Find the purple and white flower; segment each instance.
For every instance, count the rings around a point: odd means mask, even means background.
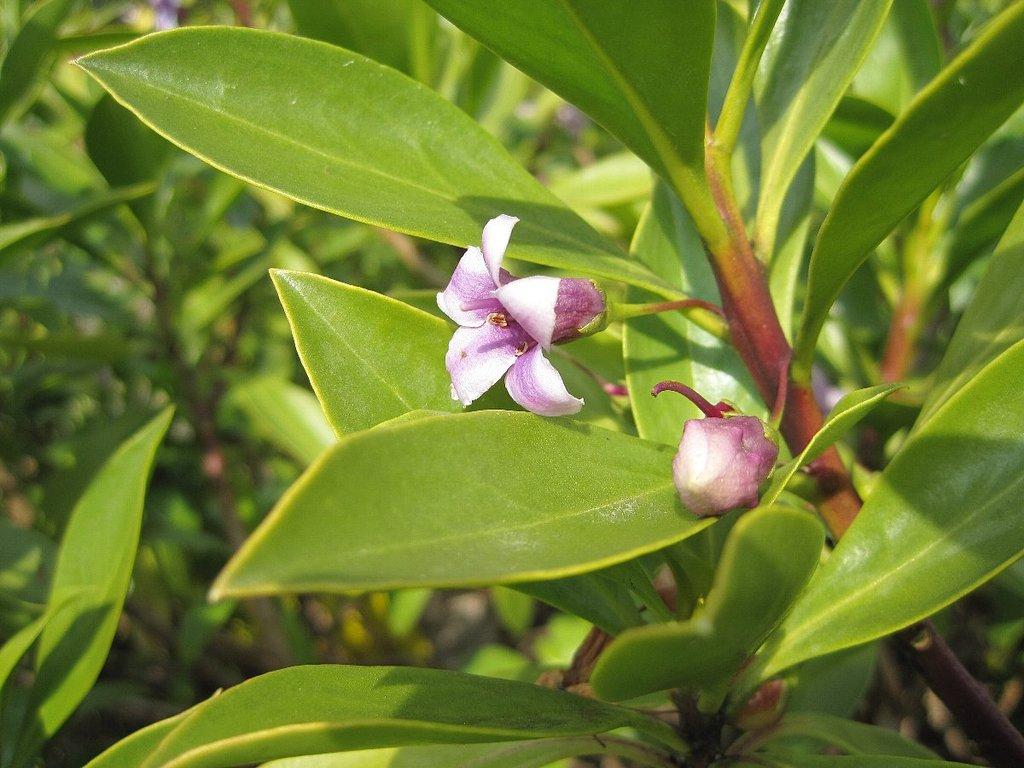
[[[553,344],[567,341],[597,329],[605,317],[605,294],[590,280],[541,276],[516,278],[500,266],[517,218],[502,214],[485,224],[481,248],[468,247],[445,290],[437,294],[438,307],[460,327],[455,331],[446,356],[446,366],[452,380],[452,398],[468,406],[504,377],[509,395],[524,408],[543,416],[575,415],[583,406],[583,400],[568,393],[560,374],[542,353]]]

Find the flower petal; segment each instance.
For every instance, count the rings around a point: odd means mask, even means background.
[[[544,356],[541,346],[534,346],[519,358],[508,373],[505,380],[506,387],[513,400],[526,409],[543,416],[561,416],[575,414],[582,408],[584,401],[571,395],[567,390],[560,374]]]
[[[480,327],[461,327],[456,330],[451,340],[445,360],[447,369],[452,378],[452,398],[467,406],[493,386],[517,360],[518,353],[529,340],[528,335],[513,321],[504,327],[485,321]]]
[[[437,294],[437,306],[451,319],[459,325],[469,327],[478,327],[484,324],[489,314],[502,311],[500,303],[492,294],[496,286],[485,264],[483,254],[479,248],[469,247],[461,258],[445,290]]]
[[[547,276],[533,276],[518,279],[496,290],[494,294],[508,313],[541,345],[546,348],[551,345],[556,325],[556,304],[559,292],[560,278]]]
[[[482,247],[483,257],[495,287],[502,283],[500,270],[505,251],[511,236],[512,230],[519,219],[510,215],[502,214],[490,220],[484,227],[482,235]]]

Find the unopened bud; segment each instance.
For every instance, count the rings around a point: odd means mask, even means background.
[[[518,323],[545,348],[557,343],[574,339],[603,329],[607,313],[605,293],[591,280],[583,278],[559,278],[547,276],[532,276],[511,281],[497,289],[494,295]]]

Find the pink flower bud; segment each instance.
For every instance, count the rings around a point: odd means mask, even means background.
[[[654,396],[665,390],[677,391],[692,401],[706,414],[706,418],[687,420],[678,451],[673,462],[674,481],[680,498],[685,507],[700,517],[721,515],[735,508],[754,508],[758,502],[760,486],[771,472],[778,456],[778,445],[774,437],[766,434],[765,424],[754,416],[734,415],[727,403],[711,404],[688,386],[674,382],[662,382],[651,391]]]
[[[778,452],[777,444],[765,435],[764,425],[758,418],[749,416],[695,418],[685,423],[683,435],[673,465],[675,485],[683,504],[691,511],[701,517],[723,514],[734,508],[751,508],[757,505],[759,487],[773,468]]]

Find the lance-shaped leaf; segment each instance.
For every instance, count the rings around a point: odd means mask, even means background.
[[[668,291],[650,272],[624,259],[616,246],[605,240],[529,175],[491,136],[456,107],[413,80],[360,55],[321,42],[258,30],[220,27],[171,30],[84,57],[78,62],[118,100],[169,140],[221,170],[314,207],[368,223],[459,246],[479,244],[483,223],[502,212],[522,219],[508,250],[509,257]]]
[[[23,765],[40,743],[54,733],[78,705],[98,677],[114,635],[131,576],[142,519],[144,497],[155,453],[171,421],[172,409],[165,410],[127,440],[104,465],[76,505],[64,533],[51,586],[49,607],[65,606],[55,612],[42,629],[35,660],[36,678],[30,694],[29,706],[14,764]]]
[[[883,23],[893,0],[835,0],[825,3],[814,0],[788,0],[766,48],[755,86],[758,119],[762,132],[762,169],[756,227],[757,239],[765,248],[773,247],[776,240],[776,229],[787,190],[867,53]]]
[[[649,745],[630,740],[605,735],[598,737],[591,736],[486,744],[432,745],[368,750],[284,759],[267,764],[262,768],[543,768],[556,765],[562,766],[565,758],[587,755],[605,755],[629,758],[641,765],[648,765],[659,759],[668,765],[668,756]]]
[[[246,416],[255,432],[300,462],[310,464],[325,449],[335,441],[335,436],[314,396],[306,389],[283,379],[271,376],[264,376],[242,382],[232,388],[229,398]]]
[[[912,435],[880,477],[857,518],[783,624],[780,642],[773,648],[764,674],[779,672],[803,660],[872,640],[917,622],[958,599],[1017,559],[1024,550],[1024,532],[1018,516],[1024,497],[1024,390],[1020,385],[1020,372],[1024,363],[1024,342],[1019,342],[994,359],[966,385],[946,401]]]
[[[629,710],[525,683],[431,669],[326,665],[292,667],[263,675],[238,685],[191,710],[145,759],[140,768],[217,768],[297,756],[381,747],[423,744],[481,743],[596,734],[630,725],[671,740],[674,733],[666,726]]]
[[[573,0],[517,0],[514,4],[497,0],[427,0],[442,15],[526,73],[587,112],[679,190],[704,191],[704,137],[716,4],[711,0],[636,0],[626,3]]]
[[[1014,4],[993,21],[961,55],[938,75],[912,102],[872,148],[855,165],[839,191],[819,234],[810,261],[807,296],[795,349],[796,364],[808,372],[818,335],[828,312],[844,284],[867,257],[870,251],[1024,102],[1024,79],[1019,76],[1024,63],[1024,4]]]
[[[816,712],[788,714],[772,728],[771,738],[767,743],[798,737],[831,746],[850,754],[885,755],[927,759],[936,757],[934,752],[919,744],[903,737],[898,732],[832,715]]]
[[[596,693],[603,698],[622,700],[673,687],[709,689],[721,684],[736,672],[782,618],[817,566],[824,541],[824,530],[819,521],[807,513],[786,507],[765,507],[743,515],[730,532],[707,601],[688,621],[663,623],[625,631],[603,653],[590,679]]]
[[[187,716],[188,711],[178,715],[159,721],[137,731],[113,745],[87,764],[85,768],[139,768],[148,756],[155,751],[164,738],[172,732]]]
[[[968,307],[962,317],[933,378],[932,384],[918,420],[918,429],[961,387],[994,358],[1024,338],[1024,206],[1021,206],[1000,240]]]
[[[842,756],[799,753],[773,752],[769,754],[757,754],[756,763],[750,764],[750,768],[767,766],[771,768],[973,768],[968,764],[937,759],[928,759],[888,755],[848,755]],[[747,768],[747,764],[740,763],[737,768]]]
[[[327,451],[286,494],[278,506],[226,567],[211,589],[215,596],[317,591],[337,592],[417,586],[456,587],[549,579],[595,570],[666,546],[709,525],[680,506],[672,481],[670,448],[617,433],[563,420],[543,419],[527,413],[489,411],[452,416],[429,416],[351,435]]]
[[[782,467],[775,470],[768,488],[761,497],[761,504],[773,503],[799,469],[813,461],[832,445],[839,440],[895,390],[899,388],[899,385],[880,385],[849,393],[840,400],[829,414],[820,430],[814,435],[800,454]]]
[[[357,432],[419,408],[446,411],[462,410],[452,398],[444,358],[453,329],[446,321],[391,298],[309,273],[274,270],[271,274],[290,323],[298,353],[330,425],[338,435]]]

